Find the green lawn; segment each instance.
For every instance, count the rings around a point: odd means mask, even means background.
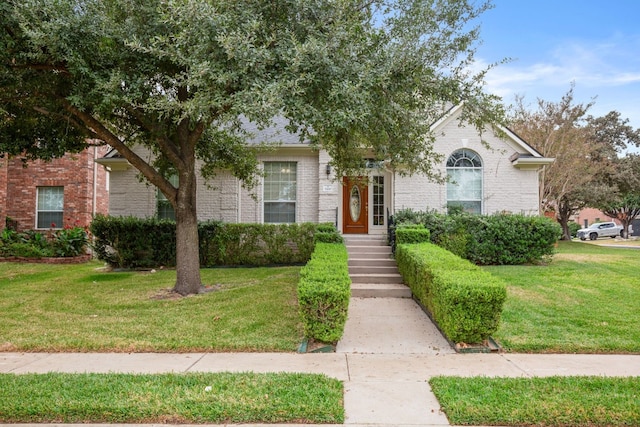
[[[270,351],[295,351],[303,336],[299,317],[296,290],[300,267],[202,269],[202,281],[213,291],[180,299],[169,291],[175,279],[175,271],[141,272],[105,272],[98,262],[86,264],[69,266],[0,263],[0,349],[6,351],[107,351],[111,352]],[[0,374],[0,422],[103,423],[342,423],[344,418],[342,382],[320,375],[276,373],[272,374],[241,373],[142,375],[112,374]]]
[[[299,267],[259,268],[226,268],[202,270],[202,282],[216,290],[201,295],[182,298],[167,298],[175,278],[175,271],[141,272],[105,272],[97,261],[81,265],[65,266],[38,264],[0,263],[0,351],[104,351],[127,352],[254,351],[295,351],[303,336],[299,317],[296,291]]]
[[[340,381],[322,375],[300,374],[219,373],[144,375],[116,374],[51,374],[0,375],[0,423],[157,423],[161,424],[208,423],[343,423],[344,411],[342,405],[343,387]]]
[[[608,248],[579,242],[560,242],[557,253],[549,265],[535,266],[503,266],[487,267],[493,274],[504,279],[508,286],[508,295],[499,329],[494,336],[506,350],[513,352],[607,353],[640,353],[640,250],[624,248]]]
[[[640,378],[566,377],[534,378],[474,378],[434,377],[429,382],[450,422],[455,425],[543,426],[552,427],[587,426],[591,427],[636,426],[640,425]]]

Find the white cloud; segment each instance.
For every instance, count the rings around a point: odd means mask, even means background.
[[[616,35],[610,39],[597,43],[590,43],[573,40],[557,45],[552,51],[538,53],[530,51],[524,52],[525,58],[500,65],[489,71],[486,77],[486,90],[502,97],[506,104],[512,102],[515,95],[523,95],[530,101],[540,98],[550,101],[559,101],[574,81],[576,88],[576,102],[589,102],[596,96],[595,104],[590,113],[596,115],[605,114],[612,110],[616,110],[629,119],[633,127],[640,127],[640,59],[640,37],[629,38]],[[487,66],[487,62],[480,61],[475,65],[479,70]]]

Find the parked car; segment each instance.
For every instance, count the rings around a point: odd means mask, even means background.
[[[609,237],[614,238],[618,236],[622,237],[623,233],[623,227],[618,225],[613,222],[601,222],[593,224],[587,228],[580,229],[577,233],[577,237],[584,241],[588,238],[591,240],[595,240],[601,237]]]

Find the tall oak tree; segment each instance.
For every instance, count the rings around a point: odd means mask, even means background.
[[[109,144],[167,197],[176,213],[177,264],[176,291],[183,295],[200,292],[196,197],[196,173],[212,179],[217,168],[226,168],[249,186],[255,182],[258,163],[255,148],[247,143],[246,120],[266,128],[278,117],[286,119],[287,127],[315,146],[327,150],[338,174],[356,173],[362,167],[361,150],[366,147],[391,167],[410,173],[418,172],[433,176],[433,137],[428,128],[448,105],[465,101],[465,120],[481,128],[486,123],[499,120],[502,111],[495,98],[482,92],[484,71],[470,72],[480,29],[473,23],[491,4],[466,0],[8,0],[0,3],[0,154],[50,159],[92,144]],[[136,153],[140,145],[154,154],[152,162]],[[172,174],[179,178],[176,187],[168,179]]]

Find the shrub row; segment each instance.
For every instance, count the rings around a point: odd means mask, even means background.
[[[301,269],[298,290],[298,300],[306,337],[327,343],[336,343],[342,336],[347,317],[351,282],[348,270],[348,258],[346,247],[342,244],[318,242],[310,261]]]
[[[430,241],[478,265],[515,265],[540,262],[554,253],[554,245],[561,233],[560,226],[554,221],[545,217],[508,214],[496,214],[487,216],[466,214],[447,215],[434,212],[417,212],[404,209],[393,216],[395,232],[405,224],[421,224],[430,231]]]
[[[227,224],[217,221],[206,221],[199,224],[200,265],[204,267],[216,266],[298,264],[303,264],[309,260],[316,241],[341,241],[341,237],[332,224]],[[174,266],[176,257],[175,222],[153,218],[143,219],[131,217],[119,217],[97,216],[91,224],[91,230],[95,238],[94,248],[97,257],[118,268],[149,268],[161,266]]]
[[[430,313],[433,319],[449,340],[456,343],[481,343],[497,330],[504,302],[506,298],[506,286],[501,280],[471,263],[432,243],[404,244],[398,243],[396,257],[399,270],[405,282],[411,289],[413,294]]]

